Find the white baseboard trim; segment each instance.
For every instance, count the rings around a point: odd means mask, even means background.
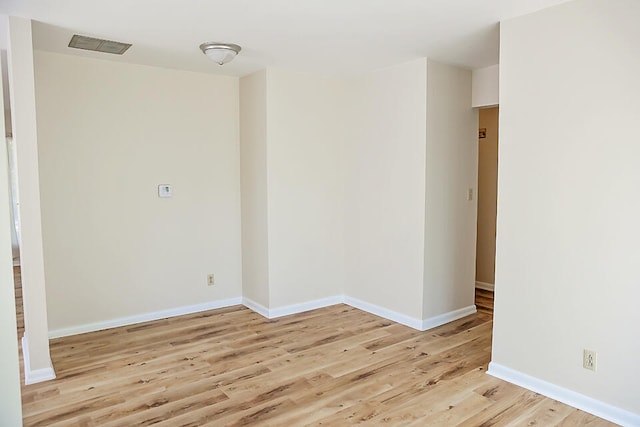
[[[301,303],[270,309],[248,298],[243,298],[243,305],[266,318],[271,319],[304,312],[334,305],[339,304],[344,302],[344,297],[339,295]]]
[[[422,320],[405,315],[383,307],[360,300],[349,296],[344,296],[344,303],[353,307],[367,312],[418,330],[422,330]]]
[[[46,381],[55,379],[56,377],[50,358],[48,361],[49,366],[41,369],[32,370],[30,366],[29,348],[26,335],[21,338],[22,347],[22,351],[24,366],[25,385],[28,385]]]
[[[437,327],[442,325],[476,313],[476,306],[474,305],[469,306],[436,316],[422,320],[421,330],[423,331]]]
[[[487,373],[495,377],[509,382],[525,388],[574,407],[620,425],[625,426],[640,426],[640,414],[636,414],[586,396],[573,391],[539,379],[493,362],[490,362]]]
[[[404,325],[420,331],[424,331],[475,313],[476,309],[475,305],[466,307],[426,319],[417,319],[395,311],[348,296],[338,295],[308,302],[270,309],[248,298],[243,298],[243,305],[268,319],[272,319],[298,313],[343,303],[364,311]]]
[[[308,311],[330,306],[343,303],[345,298],[341,295],[337,296],[333,296],[302,303],[279,307],[269,310],[269,318],[271,319],[289,315]]]
[[[476,288],[493,292],[495,287],[493,283],[489,283],[477,281],[475,283],[475,288]]]
[[[266,307],[246,297],[242,297],[242,304],[246,307],[255,312],[268,319],[269,319],[269,309]]]
[[[246,297],[239,297],[214,301],[196,305],[179,307],[171,309],[125,317],[49,331],[49,338],[51,339],[114,328],[205,311],[237,305],[243,305],[266,318],[271,319],[308,311],[343,303],[367,312],[410,327],[420,331],[424,331],[461,318],[476,312],[475,306],[466,307],[426,319],[417,319],[395,311],[351,297],[342,295],[337,295],[306,302],[270,309]]]
[[[127,326],[139,323],[189,314],[242,304],[244,300],[240,297],[218,300],[200,304],[185,306],[164,310],[125,317],[87,324],[53,330],[49,331],[49,338],[57,338],[108,329],[116,327]]]

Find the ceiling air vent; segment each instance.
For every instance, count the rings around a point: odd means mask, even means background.
[[[114,54],[121,55],[132,45],[113,41],[78,35],[76,34],[70,40],[68,47]]]

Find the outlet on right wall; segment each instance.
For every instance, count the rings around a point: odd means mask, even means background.
[[[637,47],[640,36],[640,3],[636,0],[576,0],[501,23],[500,58],[500,136],[493,351],[490,369],[534,389],[544,389],[562,399],[625,425],[640,425],[640,372],[638,368],[640,311],[640,273],[637,265],[640,258],[640,145],[637,132],[640,124],[640,58]],[[583,349],[597,351],[597,372],[583,369]]]

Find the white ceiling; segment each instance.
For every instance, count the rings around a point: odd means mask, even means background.
[[[0,14],[28,17],[34,20],[34,45],[36,49],[187,70],[241,76],[269,66],[329,76],[354,74],[426,56],[435,60],[474,69],[498,63],[499,21],[528,13],[567,1],[563,0],[108,0],[1,0]],[[66,47],[74,33],[134,44],[122,57],[108,54],[82,51]],[[241,54],[232,62],[220,68],[199,51],[199,44],[208,41],[237,43],[243,47]]]

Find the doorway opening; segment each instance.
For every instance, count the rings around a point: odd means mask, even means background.
[[[475,280],[476,294],[475,303],[478,311],[493,312],[493,303],[495,276],[496,220],[497,206],[498,149],[498,139],[499,107],[479,109],[478,165],[477,217],[476,270],[476,276]]]

